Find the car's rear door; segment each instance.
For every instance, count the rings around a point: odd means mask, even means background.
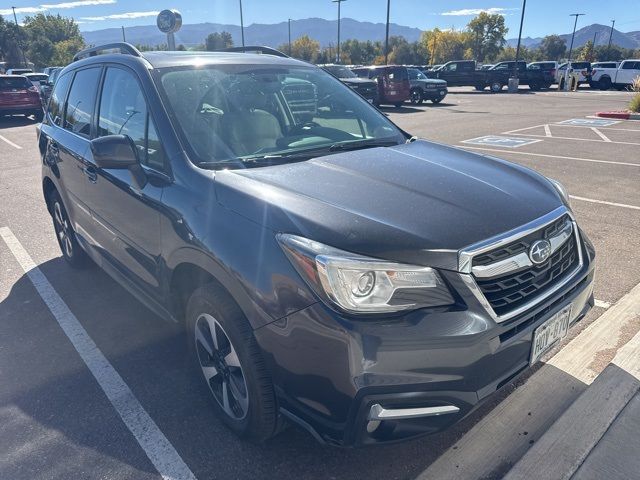
[[[628,85],[632,84],[635,78],[640,75],[640,61],[627,60],[622,63],[618,72],[615,83],[622,85]]]
[[[147,294],[157,299],[160,297],[159,266],[161,249],[160,214],[163,188],[168,184],[167,165],[164,152],[148,107],[146,97],[135,73],[127,68],[118,66],[108,66],[106,70],[98,103],[98,111],[96,117],[96,137],[120,134],[129,136],[135,145],[143,175],[136,178],[130,170],[98,168],[89,151],[88,160],[95,177],[88,185],[87,200],[94,218],[92,236],[101,252],[113,267]]]

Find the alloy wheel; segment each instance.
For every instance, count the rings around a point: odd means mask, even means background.
[[[73,246],[71,237],[72,233],[67,216],[60,203],[57,200],[54,204],[54,218],[55,228],[59,243],[65,254],[69,258],[73,257]]]
[[[215,399],[225,413],[230,417],[236,420],[241,420],[247,416],[249,399],[246,381],[237,353],[227,334],[218,321],[211,314],[203,313],[197,318],[195,328],[195,344],[200,366],[206,381]]]

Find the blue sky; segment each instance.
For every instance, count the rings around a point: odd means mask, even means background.
[[[45,11],[72,17],[78,21],[82,30],[94,30],[111,27],[155,24],[156,11],[166,8],[177,7],[182,13],[184,23],[198,23],[206,21],[221,23],[239,24],[238,0],[162,0],[162,2],[145,0],[11,0],[11,3],[0,4],[0,14],[11,17],[10,5],[17,6],[19,23],[24,15]],[[611,19],[616,18],[616,28],[622,31],[640,31],[640,17],[639,0],[528,0],[523,36],[543,36],[550,33],[566,33],[571,31],[573,19],[569,17],[570,13],[578,12],[588,14],[579,20],[579,26],[595,23],[610,24]],[[391,21],[399,24],[426,29],[435,27],[446,28],[462,28],[479,11],[484,10],[504,14],[509,31],[508,37],[516,37],[523,0],[392,0]],[[276,23],[290,19],[314,17],[335,19],[337,14],[336,5],[329,0],[243,0],[245,26],[254,23]],[[386,0],[346,0],[342,5],[342,16],[364,21],[385,22]],[[348,32],[344,32],[344,36],[348,39]]]

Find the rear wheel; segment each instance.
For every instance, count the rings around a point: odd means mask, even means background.
[[[84,268],[90,265],[91,261],[87,254],[79,245],[76,236],[61,198],[56,190],[50,196],[49,200],[56,238],[64,258],[68,264],[74,268]]]
[[[490,88],[491,92],[495,93],[499,93],[502,89],[503,88],[503,84],[502,83],[498,81],[495,81],[490,84]]]
[[[259,442],[268,439],[278,431],[278,418],[274,388],[263,361],[261,352],[254,337],[251,327],[239,308],[222,288],[214,284],[208,284],[196,290],[189,299],[186,312],[189,346],[192,353],[194,367],[203,378],[210,392],[213,406],[220,419],[240,437]]]
[[[411,93],[410,100],[412,104],[418,105],[423,103],[423,95],[421,90],[417,88],[411,89]]]
[[[604,91],[611,89],[612,85],[612,83],[610,77],[606,76],[603,77],[598,81],[600,90],[606,90]]]

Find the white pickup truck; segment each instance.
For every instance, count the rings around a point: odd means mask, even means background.
[[[594,88],[598,88],[602,90],[608,90],[613,87],[621,90],[626,88],[631,85],[636,77],[640,77],[640,59],[630,59],[621,62],[618,68],[594,68],[591,74],[590,84]]]

